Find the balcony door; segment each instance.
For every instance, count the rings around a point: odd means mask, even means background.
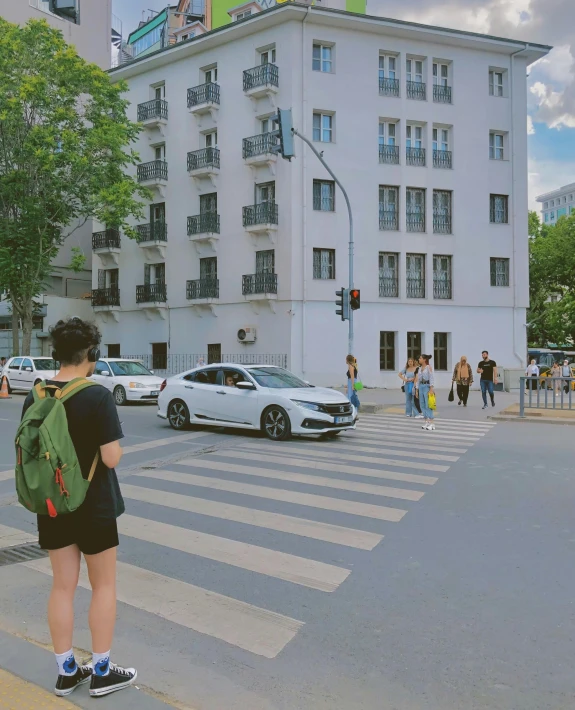
[[[200,214],[217,213],[217,193],[208,193],[210,194],[200,195]]]
[[[165,223],[165,218],[166,214],[165,203],[161,203],[150,204],[150,222],[153,226],[154,223]]]
[[[271,274],[275,273],[275,250],[256,251],[256,274]]]
[[[165,263],[158,263],[156,264],[144,264],[144,281],[145,285],[165,284]]]
[[[272,182],[263,183],[256,185],[256,189],[255,194],[256,204],[275,203],[275,181],[270,181]]]
[[[200,258],[200,278],[202,281],[206,280],[215,281],[217,278],[217,257],[211,257],[207,258]]]

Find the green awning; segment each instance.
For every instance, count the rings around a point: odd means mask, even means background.
[[[128,37],[127,43],[132,44],[139,39],[158,26],[162,24],[166,21],[167,17],[167,13],[168,7],[160,13],[159,14],[137,30],[131,33]]]

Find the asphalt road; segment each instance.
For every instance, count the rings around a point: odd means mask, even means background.
[[[127,452],[119,471],[128,513],[120,519],[119,616],[114,652],[117,662],[138,666],[140,681],[182,707],[206,710],[565,710],[575,707],[573,600],[575,535],[572,427],[488,422],[478,411],[476,421],[439,418],[436,432],[422,432],[418,423],[395,415],[361,416],[358,431],[331,442],[298,440],[273,446],[259,436],[217,431],[174,432],[156,417],[154,406],[121,408]],[[44,614],[49,578],[45,560],[0,568],[0,629],[49,644]],[[0,525],[34,535],[33,519],[13,501],[12,441],[22,400],[18,395],[0,403],[0,473]],[[90,648],[86,619],[89,592],[79,590],[77,646]],[[124,708],[121,693],[109,705]]]

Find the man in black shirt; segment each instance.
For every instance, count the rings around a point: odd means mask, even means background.
[[[490,359],[488,351],[482,351],[482,361],[479,362],[477,372],[481,375],[480,384],[484,406],[483,409],[488,408],[487,399],[487,392],[489,392],[492,406],[495,407],[494,390],[494,385],[498,383],[497,376],[497,366],[495,361]]]
[[[59,673],[54,693],[59,696],[69,695],[79,685],[90,682],[90,696],[101,696],[129,686],[138,676],[134,668],[122,669],[109,661],[116,614],[116,549],[119,543],[116,519],[125,511],[115,469],[123,455],[119,440],[124,437],[111,393],[101,385],[94,385],[80,391],[64,403],[68,421],[68,428],[83,474],[86,480],[98,450],[101,454],[83,504],[74,512],[53,517],[38,515],[39,545],[49,551],[53,574],[53,585],[48,606],[48,620]],[[98,347],[101,337],[96,326],[76,318],[60,321],[51,330],[55,359],[61,363],[61,369],[51,384],[60,387],[77,378],[91,377],[100,356]],[[92,589],[92,599],[89,616],[93,648],[93,665],[77,666],[72,648],[74,595],[79,576],[81,553],[85,557]],[[31,405],[34,397],[31,392],[25,400],[23,414]]]

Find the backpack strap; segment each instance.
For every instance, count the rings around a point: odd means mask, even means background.
[[[60,390],[55,393],[55,397],[63,403],[82,390],[91,386],[95,386],[98,384],[86,378],[76,378],[68,383]]]

